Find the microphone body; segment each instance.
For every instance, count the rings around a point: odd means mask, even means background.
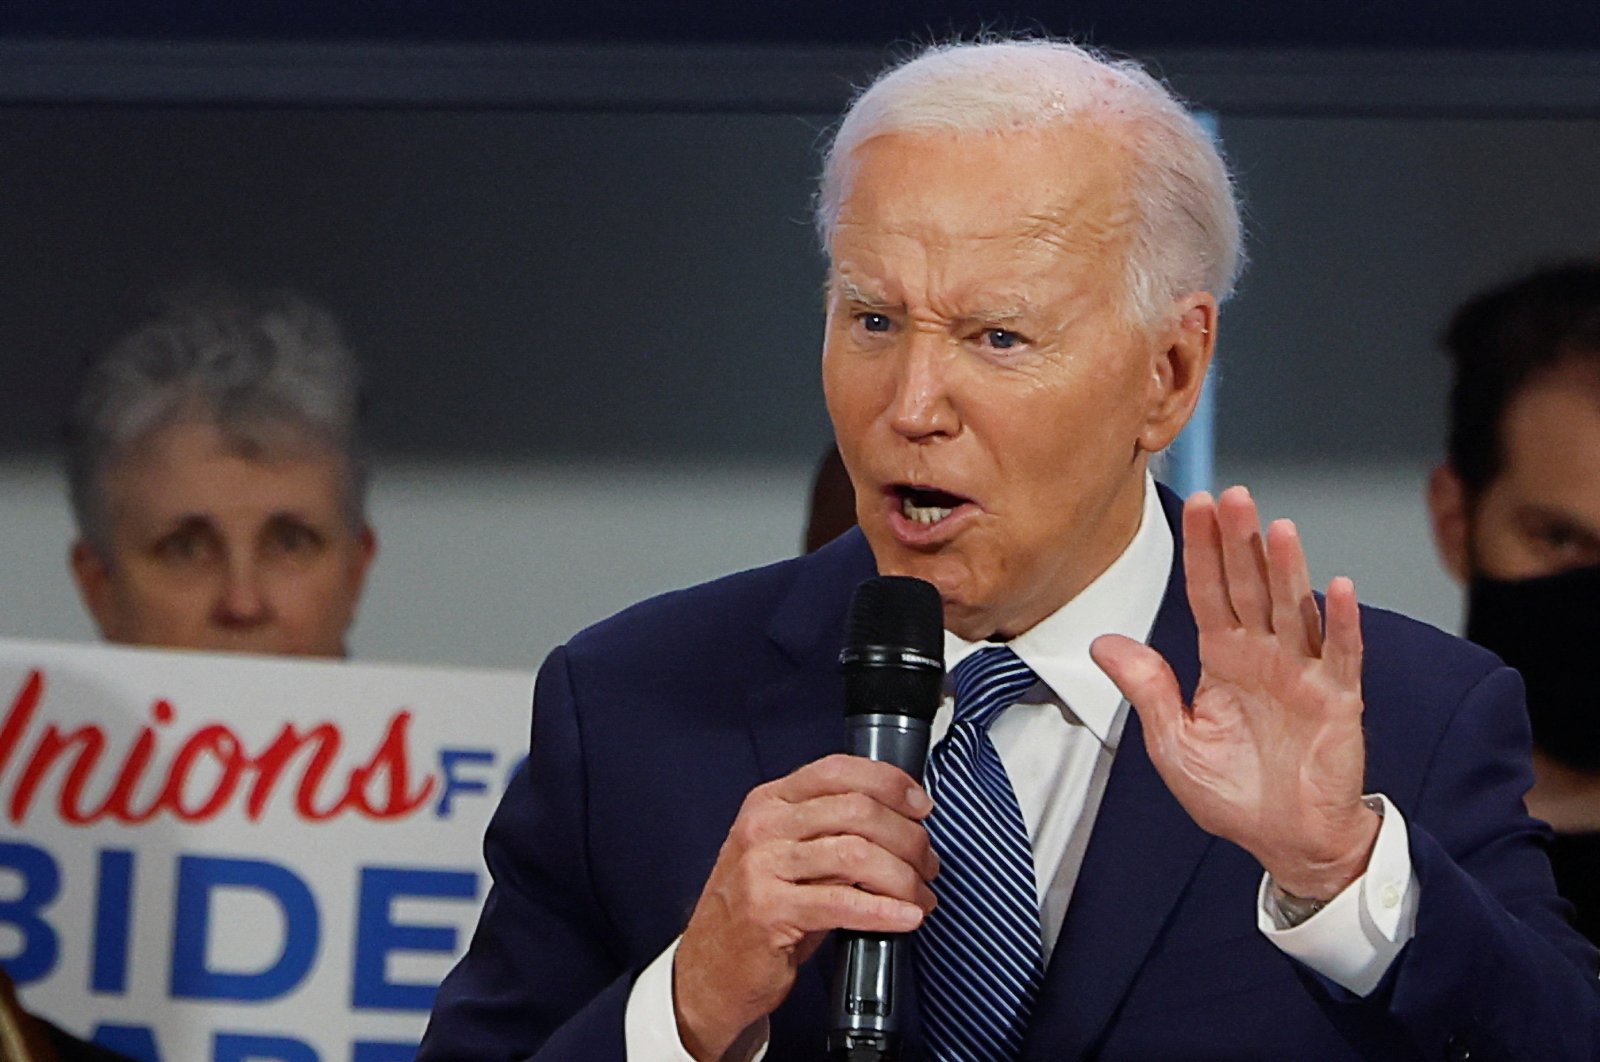
[[[840,664],[845,677],[848,747],[851,754],[894,764],[920,782],[925,766],[932,720],[942,697],[943,667],[942,602],[931,583],[904,577],[878,577],[861,584],[855,595]],[[907,978],[914,976],[908,936],[839,931],[827,1048],[830,1058],[851,1062],[891,1062],[898,1056]]]

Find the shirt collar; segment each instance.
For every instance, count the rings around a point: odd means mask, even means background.
[[[1164,597],[1174,554],[1174,540],[1151,476],[1145,478],[1144,505],[1139,528],[1125,550],[1088,586],[1042,621],[1006,643],[1105,746],[1114,747],[1119,728],[1115,724],[1122,707],[1121,693],[1088,654],[1091,642],[1104,633],[1119,633],[1146,642]],[[948,631],[944,631],[946,663],[951,668],[988,643],[967,641]]]

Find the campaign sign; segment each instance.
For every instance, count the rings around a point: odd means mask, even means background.
[[[135,1058],[164,1062],[411,1062],[439,981],[464,949],[489,884],[480,851],[485,826],[510,776],[526,754],[532,674],[325,662],[0,640],[0,958],[31,1010]]]

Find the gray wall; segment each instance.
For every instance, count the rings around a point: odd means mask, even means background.
[[[389,454],[476,459],[797,457],[813,454],[827,436],[814,370],[820,268],[806,216],[819,118],[772,115],[515,114],[490,112],[22,106],[0,109],[0,372],[27,387],[29,399],[0,421],[0,448],[48,452],[76,362],[110,336],[146,287],[198,274],[298,287],[329,303],[346,325],[374,380],[376,444]]]
[[[1225,458],[1355,461],[1414,458],[1439,452],[1448,367],[1435,342],[1453,308],[1468,292],[1560,255],[1600,255],[1600,199],[1585,176],[1600,171],[1600,121],[1535,119],[1223,118],[1222,133],[1244,188],[1252,261],[1240,296],[1225,314],[1219,450]]]
[[[0,635],[89,637],[62,564],[69,530],[51,462],[73,364],[109,334],[139,287],[197,272],[297,286],[327,301],[343,319],[375,382],[374,433],[382,456],[374,508],[384,545],[353,645],[360,656],[523,666],[576,627],[644,594],[794,551],[810,465],[829,437],[816,380],[819,266],[805,215],[823,113],[605,112],[429,107],[184,107],[25,103],[0,108],[0,447]],[[1240,296],[1223,314],[1218,475],[1255,484],[1271,514],[1295,516],[1307,530],[1319,578],[1348,571],[1369,599],[1453,624],[1457,601],[1432,559],[1419,497],[1424,475],[1439,451],[1444,366],[1432,343],[1450,307],[1473,288],[1531,262],[1600,250],[1600,199],[1589,192],[1600,155],[1600,121],[1584,117],[1275,113],[1221,110],[1221,128],[1246,196],[1253,262]]]

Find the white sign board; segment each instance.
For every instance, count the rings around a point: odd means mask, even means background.
[[[136,1058],[165,1062],[411,1062],[438,983],[464,949],[488,885],[480,851],[485,826],[513,770],[525,756],[533,677],[530,673],[354,664],[0,640],[0,956],[31,1010]]]

